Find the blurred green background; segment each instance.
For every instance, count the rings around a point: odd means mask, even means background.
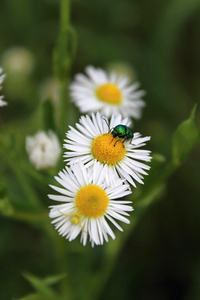
[[[145,135],[151,135],[152,139],[147,148],[154,153],[160,153],[169,159],[172,135],[179,123],[188,118],[193,105],[199,102],[200,88],[200,0],[194,0],[136,0],[103,0],[99,1],[85,0],[73,0],[71,4],[71,23],[77,32],[78,46],[71,72],[71,78],[78,72],[83,72],[85,67],[90,64],[108,69],[115,66],[123,66],[133,77],[141,82],[141,87],[147,91],[145,98],[146,104],[142,120],[134,122],[134,129]],[[103,288],[99,299],[167,300],[171,299],[200,300],[200,196],[199,171],[200,167],[199,152],[199,143],[186,162],[169,179],[164,196],[151,206],[147,212],[140,220],[132,234],[124,245],[121,254],[109,279]],[[26,160],[28,159],[24,149],[24,137],[28,134],[32,134],[41,127],[33,122],[29,128],[22,128],[40,105],[43,95],[41,91],[43,83],[53,75],[52,64],[52,52],[58,35],[60,23],[59,19],[60,9],[58,0],[0,0],[0,7],[0,66],[7,50],[16,47],[28,48],[32,56],[32,70],[24,77],[17,80],[8,74],[3,86],[3,93],[9,105],[0,109],[0,118],[5,135],[11,132],[13,127],[18,126],[18,133],[22,152]],[[50,248],[48,238],[35,227],[8,217],[0,217],[0,300],[17,299],[33,291],[32,286],[21,276],[24,271],[41,277],[58,272],[53,250]],[[74,248],[73,260],[77,265],[87,261],[80,262],[78,240],[72,243],[66,242],[66,247]],[[90,250],[93,263],[100,252],[98,247],[92,250],[88,246],[82,250],[84,255]],[[86,275],[75,272],[67,275],[72,278],[74,286]],[[13,183],[15,179],[6,168],[2,170],[10,177],[10,193],[14,192]],[[45,192],[39,191],[45,205],[50,205]],[[199,108],[197,108],[197,123],[199,124]],[[71,112],[77,113],[74,107]]]

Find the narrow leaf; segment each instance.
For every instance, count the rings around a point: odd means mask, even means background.
[[[43,279],[39,278],[28,273],[24,273],[23,275],[35,289],[37,292],[43,295],[51,297],[55,296],[55,294],[53,290],[45,283]]]
[[[62,279],[66,277],[66,274],[62,273],[61,274],[53,275],[54,276],[49,276],[45,278],[44,279],[45,284],[47,285],[51,285],[57,283],[62,280]]]
[[[200,137],[199,131],[194,122],[196,109],[197,106],[195,105],[188,120],[185,121],[181,123],[175,132],[173,136],[172,143],[172,158],[173,162],[175,165],[179,165],[183,162],[184,162],[187,157],[198,141]]]

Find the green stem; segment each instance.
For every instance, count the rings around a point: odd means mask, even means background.
[[[56,261],[57,261],[59,273],[63,273],[67,275],[66,281],[65,279],[61,280],[60,284],[60,288],[61,294],[69,299],[69,300],[72,299],[72,294],[73,294],[69,277],[68,257],[69,257],[68,253],[68,249],[66,244],[66,240],[62,237],[58,235],[58,233],[50,222],[49,222],[44,225],[45,234],[46,233],[52,243],[52,247],[54,248],[55,256]]]
[[[67,120],[69,120],[69,113],[70,109],[69,109],[67,92],[68,88],[68,85],[66,81],[60,81],[60,132],[61,136],[60,137],[62,142],[64,138],[67,130],[67,124],[68,124]]]
[[[42,223],[42,224],[47,222],[48,220],[48,215],[47,211],[46,211],[39,213],[32,213],[26,212],[15,210],[14,210],[10,216],[11,217],[17,220],[24,222],[31,223],[31,224],[36,223],[34,224]]]
[[[55,250],[55,256],[58,263],[58,267],[61,272],[69,273],[68,260],[68,256],[66,244],[64,237],[60,237],[55,229],[46,224],[44,228],[52,243]],[[59,106],[60,112],[60,118],[59,127],[60,137],[62,141],[66,132],[68,116],[69,116],[68,97],[67,98],[68,92],[68,88],[67,75],[59,77],[60,107]],[[65,33],[68,29],[70,25],[70,0],[60,0],[60,37],[63,32]],[[71,299],[71,291],[70,282],[68,276],[67,280],[62,280],[60,283],[60,287],[62,294],[69,299]],[[69,69],[64,71],[69,75]],[[67,45],[63,44],[66,48],[67,52]],[[62,61],[63,66],[64,65],[65,61]]]
[[[61,0],[60,5],[60,27],[61,31],[66,30],[68,28],[70,21],[70,0]]]
[[[62,141],[64,138],[67,126],[67,121],[69,116],[68,97],[67,98],[68,92],[68,81],[67,83],[66,78],[65,76],[63,80],[60,79],[60,84],[59,82],[60,90],[60,132],[61,136],[60,137]],[[70,0],[61,0],[60,5],[60,31],[61,33],[69,29],[70,23]],[[69,71],[68,69],[68,73],[69,75]]]

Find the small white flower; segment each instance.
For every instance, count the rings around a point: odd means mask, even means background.
[[[2,84],[4,80],[5,76],[5,74],[2,74],[3,70],[0,66],[0,91],[2,88]],[[0,96],[0,107],[3,106],[7,105],[7,102],[3,100],[4,96]]]
[[[37,169],[44,169],[46,168],[55,166],[61,153],[61,149],[59,141],[57,137],[53,132],[49,130],[47,135],[44,131],[39,131],[38,133],[33,136],[28,136],[26,139],[26,150],[29,155],[29,158],[31,162],[36,168]]]
[[[55,178],[62,187],[50,186],[61,195],[48,195],[49,198],[55,201],[62,202],[61,204],[51,206],[49,217],[55,219],[51,222],[54,224],[60,235],[64,236],[70,241],[74,240],[81,232],[81,242],[86,245],[88,237],[92,247],[95,245],[102,245],[104,241],[108,242],[108,235],[115,239],[115,235],[112,230],[108,222],[113,224],[118,230],[123,231],[116,220],[129,224],[131,222],[124,216],[129,216],[128,212],[132,211],[133,209],[130,205],[130,201],[118,200],[114,200],[123,197],[131,193],[129,185],[124,181],[118,178],[113,178],[115,183],[107,185],[104,180],[106,169],[98,162],[94,164],[94,168],[88,171],[81,161],[80,161],[69,168],[67,167],[62,171]]]
[[[30,74],[32,72],[34,64],[34,60],[33,55],[28,49],[21,47],[10,47],[2,56],[2,64],[7,73],[11,76],[15,75],[16,76],[26,76]]]
[[[127,118],[123,120],[121,115],[116,116],[112,116],[109,125],[101,116],[98,111],[96,115],[92,113],[91,118],[87,115],[81,117],[79,123],[75,124],[77,129],[70,127],[70,130],[66,133],[67,138],[65,141],[64,147],[67,151],[64,153],[64,157],[66,157],[66,161],[70,164],[74,162],[78,159],[80,159],[89,167],[93,166],[94,162],[98,161],[105,166],[106,171],[105,176],[106,181],[108,181],[117,174],[124,179],[124,178],[134,186],[136,186],[134,181],[141,183],[143,183],[143,175],[147,175],[146,170],[150,170],[149,166],[140,161],[148,162],[151,160],[150,151],[139,149],[147,143],[145,142],[150,140],[150,137],[141,137],[140,133],[133,133],[133,139],[129,141],[124,141],[117,137],[113,137],[111,129],[120,124],[129,126],[129,122]]]
[[[88,66],[85,70],[87,76],[81,73],[76,75],[74,82],[71,83],[70,88],[71,93],[70,93],[72,101],[75,103],[82,113],[87,113],[99,111],[105,116],[110,117],[113,115],[120,114],[124,117],[132,117],[138,120],[141,116],[141,110],[145,103],[141,98],[144,94],[144,90],[138,90],[139,85],[138,81],[132,84],[127,76],[120,76],[113,72],[107,74],[104,70],[99,68],[95,68],[92,66]]]

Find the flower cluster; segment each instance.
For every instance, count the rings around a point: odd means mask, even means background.
[[[151,161],[150,151],[141,149],[151,137],[142,137],[140,133],[132,131],[130,117],[140,118],[141,108],[145,104],[140,98],[145,92],[136,90],[139,84],[130,84],[126,77],[118,78],[115,73],[106,74],[103,70],[90,67],[85,69],[89,78],[79,73],[70,85],[71,99],[79,107],[80,111],[88,114],[81,117],[75,128],[70,126],[64,142],[64,159],[67,166],[55,178],[61,187],[50,185],[58,193],[48,195],[51,200],[60,202],[60,204],[50,206],[50,216],[53,220],[52,222],[60,234],[70,241],[74,240],[79,235],[84,246],[88,239],[92,246],[101,245],[108,240],[109,235],[113,240],[116,236],[111,228],[113,224],[118,230],[123,230],[119,222],[129,223],[128,216],[132,209],[131,202],[122,198],[132,193],[131,186],[135,188],[138,183],[143,184],[143,179],[150,167],[145,163]]]
[[[0,89],[1,91],[3,80],[4,82],[5,74],[2,74],[3,71],[1,67],[0,68]],[[3,100],[4,96],[0,96],[0,106],[4,106],[7,105],[7,102]]]

